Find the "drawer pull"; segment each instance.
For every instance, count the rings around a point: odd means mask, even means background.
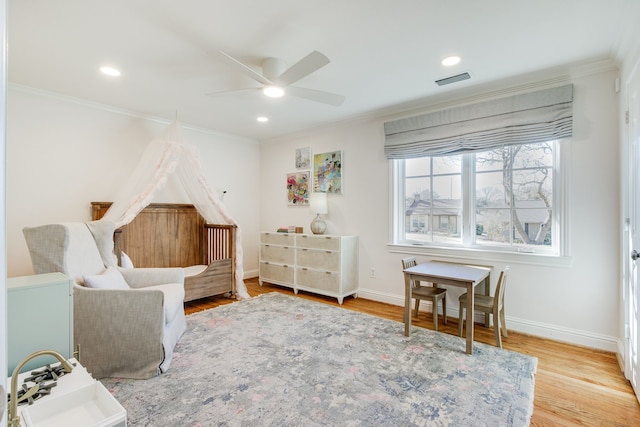
[[[331,251],[327,251],[329,250],[325,251],[325,253],[330,254],[333,252]]]

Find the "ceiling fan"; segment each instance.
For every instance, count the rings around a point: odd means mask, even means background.
[[[323,91],[299,87],[291,85],[301,79],[327,65],[330,61],[325,55],[317,51],[312,52],[287,69],[284,60],[277,58],[265,58],[262,62],[262,75],[223,51],[218,51],[226,60],[237,69],[263,85],[261,89],[266,96],[275,97],[280,97],[286,94],[329,105],[340,106],[345,100],[344,96]],[[209,97],[238,91],[239,90],[208,93]]]

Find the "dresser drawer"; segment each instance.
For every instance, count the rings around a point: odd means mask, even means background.
[[[283,233],[262,233],[261,236],[261,243],[270,244],[280,245],[285,246],[295,246],[295,238],[293,234]]]
[[[328,271],[336,272],[340,272],[340,252],[325,251],[308,249],[296,249],[296,265],[302,267],[306,267]]]
[[[338,237],[323,236],[303,235],[297,235],[296,238],[296,247],[301,248],[318,249],[339,251],[341,246],[341,239]]]
[[[294,267],[280,265],[261,262],[260,264],[259,271],[260,280],[268,282],[272,280],[279,283],[283,283],[294,284]]]
[[[262,245],[260,249],[261,250],[260,257],[261,260],[276,263],[282,264],[293,265],[295,261],[295,251],[293,247],[281,246],[266,245]]]
[[[334,293],[338,293],[340,288],[340,274],[332,272],[313,270],[298,267],[296,270],[297,271],[296,280],[296,286],[303,288],[310,288],[321,291],[326,291]]]

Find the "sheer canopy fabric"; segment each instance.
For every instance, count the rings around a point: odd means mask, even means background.
[[[193,205],[208,223],[237,225],[235,248],[235,275],[238,298],[250,298],[243,280],[243,256],[241,228],[228,213],[225,206],[213,192],[203,171],[198,152],[195,146],[184,141],[178,121],[174,121],[160,138],[152,140],[143,154],[134,172],[103,218],[115,223],[117,228],[129,223],[148,205],[153,201],[154,197],[166,184],[171,175],[175,174]]]
[[[572,136],[572,116],[573,84],[546,89],[434,112],[384,123],[385,133],[385,154],[388,159],[403,159],[430,156],[441,156],[458,154],[466,152],[484,151],[504,146],[542,142],[564,138]]]

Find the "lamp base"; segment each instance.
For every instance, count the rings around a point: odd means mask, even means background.
[[[311,222],[310,227],[313,234],[323,234],[326,230],[326,225],[325,221],[321,219],[320,214],[317,214],[316,218]]]

